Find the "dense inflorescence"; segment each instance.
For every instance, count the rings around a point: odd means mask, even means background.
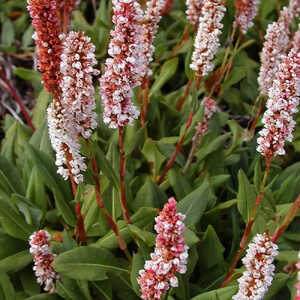
[[[253,20],[256,16],[258,11],[258,7],[260,2],[260,0],[236,0],[234,6],[235,4],[236,9],[235,24],[239,26],[242,33],[245,34],[249,28],[253,26],[254,25]]]
[[[42,230],[33,233],[29,239],[30,248],[30,252],[34,257],[34,265],[33,269],[37,278],[37,282],[41,285],[44,285],[44,290],[50,293],[54,293],[56,291],[55,284],[60,277],[58,273],[56,273],[52,265],[55,258],[55,254],[53,254],[50,248],[50,242],[51,236],[46,230]]]
[[[80,173],[86,171],[86,165],[84,161],[84,157],[80,155],[80,145],[78,141],[78,133],[76,129],[76,125],[73,119],[65,116],[65,111],[60,102],[58,101],[53,101],[49,106],[47,110],[48,125],[51,144],[56,153],[56,162],[55,162],[58,167],[57,173],[59,173],[66,181],[71,175],[76,183],[81,183],[83,180],[83,175]]]
[[[198,24],[201,13],[201,10],[205,1],[201,0],[186,0],[186,4],[187,8],[186,12],[187,18],[190,24],[195,25],[197,25]]]
[[[300,87],[300,53],[292,49],[287,56],[283,58],[283,62],[279,66],[277,75],[272,87],[269,91],[269,98],[266,105],[267,109],[263,117],[264,128],[259,132],[260,136],[257,140],[258,144],[257,150],[269,161],[276,155],[284,155],[285,153],[284,147],[285,141],[292,141],[293,137],[293,132],[295,125],[292,115],[298,112],[297,106],[299,105]]]
[[[190,65],[191,69],[196,72],[196,76],[200,78],[206,75],[213,70],[214,66],[212,61],[220,45],[219,36],[223,27],[222,20],[226,9],[224,5],[223,0],[209,0],[204,3],[201,11],[201,15],[199,21],[199,25],[198,30],[194,44],[194,51],[192,57],[192,62]]]
[[[298,26],[298,30],[296,31],[292,41],[292,49],[293,47],[296,52],[300,52],[300,23]]]
[[[61,31],[59,14],[60,6],[60,1],[56,0],[28,0],[28,8],[32,20],[32,24],[35,30],[33,37],[37,46],[38,64],[39,70],[43,73],[42,80],[47,91],[55,97],[59,95],[59,89],[58,89],[60,78],[60,56],[62,51],[61,46],[62,31]]]
[[[212,98],[206,97],[205,97],[203,101],[205,106],[204,113],[204,117],[202,121],[198,123],[198,124],[196,127],[196,133],[194,137],[195,138],[198,136],[202,136],[208,129],[208,123],[211,118],[213,115],[217,110],[218,109],[216,103]]]
[[[246,255],[242,261],[246,269],[242,276],[238,279],[239,285],[239,290],[237,294],[231,299],[235,300],[261,300],[264,296],[268,290],[272,282],[274,274],[275,268],[273,264],[274,259],[278,254],[278,247],[276,244],[272,243],[269,234],[266,233],[262,234],[257,234],[253,239],[252,243],[249,244]]]
[[[93,111],[96,107],[94,95],[94,89],[92,75],[99,73],[93,67],[97,62],[95,58],[95,46],[90,42],[90,38],[85,36],[82,32],[75,32],[71,31],[67,36],[63,44],[63,51],[61,58],[60,70],[62,75],[62,79],[60,85],[62,93],[61,102],[64,108],[65,117],[73,119],[75,126],[77,132],[87,139],[91,134],[92,130],[97,127],[97,114]]]
[[[114,12],[112,20],[116,27],[111,32],[112,38],[109,45],[108,53],[111,57],[106,60],[105,72],[100,79],[100,92],[104,108],[103,117],[104,123],[109,125],[110,128],[115,128],[122,127],[133,122],[133,120],[138,118],[139,112],[131,101],[133,94],[132,89],[141,84],[141,79],[144,73],[145,67],[143,64],[145,61],[142,52],[142,43],[143,27],[142,23],[143,17],[139,3],[133,0],[113,0],[113,8]]]
[[[159,216],[155,218],[156,224],[154,228],[158,234],[156,240],[155,249],[151,256],[151,260],[146,261],[143,269],[139,273],[140,275],[137,280],[141,287],[142,299],[147,299],[151,300],[156,299],[161,299],[162,293],[167,291],[171,287],[178,287],[178,280],[176,276],[176,272],[183,274],[186,272],[186,268],[188,256],[188,246],[185,245],[183,233],[185,229],[183,221],[185,217],[183,214],[177,212],[176,201],[174,198],[170,198],[164,207]]]
[[[271,87],[276,75],[282,56],[286,54],[289,46],[289,35],[290,33],[289,26],[292,19],[291,17],[290,8],[285,7],[281,10],[280,17],[277,22],[274,22],[268,26],[262,51],[261,58],[261,66],[258,79],[260,93],[263,97],[268,95],[268,91]]]
[[[150,64],[153,59],[153,55],[155,48],[153,44],[158,28],[158,24],[160,20],[162,15],[162,11],[165,5],[166,0],[148,0],[146,3],[146,9],[144,19],[143,29],[142,40],[143,54],[142,58],[145,58],[145,64],[144,62],[145,69],[141,77],[152,75],[152,71],[150,67]]]

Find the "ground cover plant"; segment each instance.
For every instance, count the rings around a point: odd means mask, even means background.
[[[300,299],[299,215],[300,203],[300,131],[298,111],[300,88],[300,0],[227,0],[150,0],[146,1],[126,0],[75,1],[70,0],[9,0],[0,2],[0,106],[1,124],[0,181],[0,300],[42,300],[139,299],[186,300]]]

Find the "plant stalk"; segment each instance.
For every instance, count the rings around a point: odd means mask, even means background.
[[[300,193],[290,209],[288,213],[284,219],[282,223],[275,231],[271,239],[273,243],[277,243],[276,242],[278,239],[285,231],[289,226],[296,216],[300,211]]]
[[[120,248],[124,253],[130,263],[132,263],[132,258],[127,248],[127,244],[119,233],[119,231],[116,223],[112,218],[109,213],[102,200],[100,184],[100,181],[99,172],[96,160],[94,156],[91,159],[92,166],[94,173],[93,177],[95,184],[95,188],[94,186],[97,203],[100,209],[117,238],[119,245]],[[87,139],[86,142],[88,143]]]
[[[191,77],[188,82],[185,89],[183,94],[181,95],[176,104],[176,110],[179,111],[180,111],[181,108],[186,98],[189,93],[191,85],[193,81],[193,77]]]
[[[5,73],[3,69],[0,66],[0,75],[3,80],[6,84],[12,96],[15,100],[19,106],[21,110],[23,116],[27,124],[30,128],[33,133],[35,130],[34,126],[28,113],[22,102],[22,101],[18,95],[17,91],[15,89],[10,82]]]
[[[256,213],[256,211],[258,207],[261,202],[263,194],[263,190],[266,184],[268,175],[269,173],[270,166],[270,162],[268,160],[266,163],[266,167],[263,179],[261,184],[259,193],[256,200],[253,208],[251,212],[250,218],[246,226],[242,239],[240,243],[240,248],[237,253],[231,265],[230,266],[229,270],[221,286],[221,287],[225,287],[229,282],[231,278],[231,276],[240,258],[240,257],[245,249],[250,232],[253,225]]]
[[[185,128],[184,132],[181,137],[174,150],[171,157],[165,166],[165,167],[162,172],[162,173],[156,182],[158,185],[161,184],[165,177],[165,176],[168,171],[172,166],[177,156],[180,151],[182,144],[185,138],[187,132],[192,122],[193,116],[194,115],[193,110],[192,110],[189,115]]]
[[[123,127],[119,127],[119,138],[120,158],[120,182],[121,186],[120,197],[120,201],[122,209],[123,218],[127,224],[131,224],[132,222],[129,216],[126,199],[125,180],[126,162],[126,158],[124,148],[123,138],[124,133],[123,131]]]

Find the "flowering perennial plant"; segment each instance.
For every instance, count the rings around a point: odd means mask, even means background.
[[[274,22],[268,26],[262,51],[261,58],[261,66],[258,79],[260,94],[265,97],[268,95],[268,91],[272,86],[273,80],[274,80],[280,63],[283,55],[285,55],[288,49],[289,41],[289,26],[291,19],[290,15],[289,8],[286,7],[281,10],[279,21]]]
[[[202,136],[208,129],[208,123],[211,118],[213,115],[217,110],[218,109],[216,103],[212,98],[206,97],[205,97],[203,101],[205,106],[204,116],[203,121],[199,122],[197,126],[196,127],[196,133],[194,137],[194,139],[198,136]]]
[[[49,131],[49,135],[52,146],[56,153],[56,162],[55,162],[58,167],[57,173],[58,173],[66,180],[71,176],[77,184],[81,183],[83,180],[83,175],[80,173],[86,171],[86,165],[84,161],[84,157],[80,155],[80,145],[78,141],[78,133],[76,129],[76,124],[73,119],[68,118],[70,117],[65,117],[66,112],[60,101],[56,101],[54,100],[49,106],[47,110],[48,124]]]
[[[237,0],[234,5],[235,5],[236,9],[235,23],[234,24],[239,26],[242,33],[245,34],[249,28],[253,26],[254,25],[253,20],[256,16],[258,11],[258,7],[260,3],[260,0]]]
[[[298,281],[295,286],[296,288],[296,295],[294,300],[300,300],[300,251],[298,254],[299,261],[296,264],[296,268],[298,269],[297,276],[297,281]]]
[[[300,87],[300,53],[292,49],[287,56],[283,58],[283,62],[279,66],[277,75],[272,87],[269,91],[269,98],[266,105],[267,109],[263,117],[264,128],[259,132],[260,136],[257,140],[258,145],[257,150],[259,152],[269,161],[276,155],[285,155],[284,145],[285,141],[292,141],[293,137],[293,131],[296,123],[293,119],[292,115],[298,112],[297,106],[299,105]]]
[[[292,43],[292,47],[296,52],[300,52],[300,24],[298,25],[298,29],[295,33]]]
[[[144,59],[142,52],[142,43],[143,27],[142,23],[143,17],[141,8],[138,2],[133,0],[113,0],[113,8],[114,12],[112,20],[116,27],[111,32],[112,38],[109,45],[108,53],[111,57],[106,60],[105,72],[100,79],[100,94],[102,99],[102,103],[104,107],[103,118],[104,123],[109,125],[110,128],[115,128],[122,127],[128,124],[132,124],[133,120],[138,118],[139,112],[131,101],[133,94],[132,89],[140,85],[145,70]]]
[[[96,107],[94,96],[94,88],[92,79],[92,75],[97,75],[99,72],[92,67],[97,63],[94,53],[95,51],[95,46],[90,42],[90,38],[85,36],[82,32],[75,32],[71,31],[67,36],[63,44],[63,51],[61,58],[60,70],[62,75],[62,79],[60,85],[62,93],[61,102],[64,108],[65,117],[74,120],[76,131],[86,139],[91,135],[92,130],[97,127],[97,115],[93,111]]]
[[[187,18],[190,24],[195,25],[197,25],[198,24],[201,13],[201,10],[205,1],[201,0],[187,0],[186,3],[187,8],[186,12]]]
[[[153,55],[155,48],[153,45],[153,42],[156,35],[158,29],[158,25],[162,15],[162,11],[165,6],[166,0],[148,0],[146,3],[147,8],[146,9],[144,18],[145,24],[143,24],[143,30],[142,41],[143,53],[141,59],[145,58],[145,63],[141,62],[142,66],[144,63],[145,69],[143,73],[142,72],[142,77],[147,76],[151,76],[152,72],[150,65],[153,59]]]
[[[30,248],[30,252],[34,257],[34,265],[33,269],[37,278],[37,282],[41,285],[44,285],[44,290],[50,293],[55,293],[56,290],[55,285],[56,281],[60,279],[60,275],[55,271],[52,265],[56,255],[51,252],[50,246],[50,242],[51,236],[46,230],[42,230],[33,233],[29,239]]]
[[[186,272],[186,267],[188,256],[188,246],[185,245],[183,233],[185,229],[183,221],[185,217],[182,213],[177,213],[176,202],[175,198],[170,198],[164,207],[159,216],[155,218],[156,224],[154,228],[158,234],[156,240],[155,250],[151,255],[151,260],[146,261],[143,269],[139,273],[140,275],[137,280],[141,287],[142,299],[161,299],[162,293],[167,291],[171,287],[178,287],[178,280],[176,276],[176,272],[183,274]]]
[[[204,3],[201,11],[201,15],[199,21],[199,25],[198,30],[194,44],[194,51],[192,57],[192,62],[190,65],[191,69],[196,72],[196,76],[200,78],[206,75],[213,70],[214,66],[212,61],[220,45],[219,36],[223,27],[222,21],[224,14],[226,10],[223,0],[209,0]]]
[[[33,37],[37,46],[38,62],[39,70],[43,73],[42,80],[45,86],[46,90],[54,96],[58,96],[59,92],[58,86],[60,79],[60,74],[59,70],[60,66],[60,56],[62,52],[61,45],[62,31],[61,31],[59,15],[60,6],[60,1],[56,0],[28,0],[28,8],[32,20],[32,24],[35,30]]]
[[[278,246],[272,242],[268,233],[263,234],[257,234],[253,239],[252,243],[249,244],[246,255],[242,261],[246,269],[242,276],[238,279],[239,285],[239,290],[237,294],[231,299],[235,300],[262,300],[272,282],[274,274],[275,268],[273,264],[274,259],[278,254]]]

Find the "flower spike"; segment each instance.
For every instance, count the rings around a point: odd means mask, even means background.
[[[167,291],[171,287],[178,287],[178,280],[176,276],[176,272],[183,274],[186,272],[187,268],[186,268],[188,256],[188,246],[185,245],[183,233],[185,229],[183,221],[185,217],[183,214],[177,212],[176,206],[177,202],[174,198],[170,198],[157,218],[155,218],[156,225],[154,227],[158,234],[156,238],[155,250],[151,255],[151,260],[146,261],[145,264],[144,269],[140,270],[137,280],[141,287],[142,299],[148,300],[161,299],[162,293]]]

